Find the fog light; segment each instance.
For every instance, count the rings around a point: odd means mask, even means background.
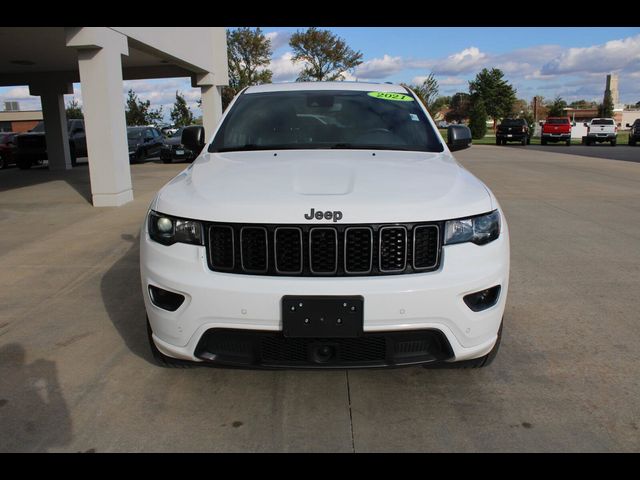
[[[149,284],[149,292],[152,303],[160,308],[173,312],[181,306],[185,298],[183,295],[165,290]]]
[[[463,300],[465,303],[472,311],[477,312],[485,310],[493,306],[497,303],[502,286],[498,285],[493,287],[477,292],[464,296]]]

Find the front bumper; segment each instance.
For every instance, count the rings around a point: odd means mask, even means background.
[[[437,360],[462,360],[476,358],[487,354],[495,344],[505,307],[509,275],[509,235],[506,221],[502,215],[502,232],[497,240],[482,246],[469,243],[444,246],[439,270],[426,273],[368,277],[275,277],[231,274],[211,271],[208,267],[205,247],[182,244],[165,246],[149,239],[146,220],[141,231],[140,265],[143,296],[155,343],[161,352],[171,357],[195,361],[215,361],[201,342],[215,329],[240,330],[255,337],[262,333],[282,336],[281,302],[283,295],[332,295],[339,296],[360,295],[364,297],[364,334],[385,336],[404,333],[419,337],[429,331],[440,332],[448,346],[424,352],[423,358],[413,359],[408,363],[424,363]],[[494,286],[501,285],[500,297],[495,305],[481,312],[472,312],[462,300],[465,295]],[[180,307],[172,312],[157,307],[151,301],[148,289],[149,284],[184,295],[185,299]],[[390,366],[404,363],[388,355],[373,364],[369,362],[352,363],[345,366]],[[252,357],[243,364],[270,366]],[[285,366],[297,366],[288,362]]]

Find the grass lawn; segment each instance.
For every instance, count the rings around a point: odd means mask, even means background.
[[[495,133],[490,129],[489,129],[486,136],[481,139],[473,139],[473,145],[495,145]],[[625,131],[619,131],[617,135],[617,145],[628,145],[629,130]],[[531,140],[531,145],[540,145],[541,143],[539,137],[533,137]],[[447,135],[447,129],[439,129],[440,134],[446,143]],[[570,142],[574,145],[581,145],[581,140],[575,138]],[[508,143],[512,145],[517,145],[517,142]]]

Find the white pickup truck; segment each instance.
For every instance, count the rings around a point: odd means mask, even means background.
[[[588,123],[584,123],[584,126],[587,127],[587,135],[583,139],[583,144],[590,145],[594,143],[610,142],[612,147],[616,145],[617,135],[617,127],[614,118],[594,118]]]

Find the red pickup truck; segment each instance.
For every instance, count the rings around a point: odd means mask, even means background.
[[[541,123],[542,127],[541,138],[541,144],[546,145],[548,141],[554,143],[562,141],[566,142],[567,147],[571,144],[571,129],[572,125],[569,117],[548,117],[544,123]]]

